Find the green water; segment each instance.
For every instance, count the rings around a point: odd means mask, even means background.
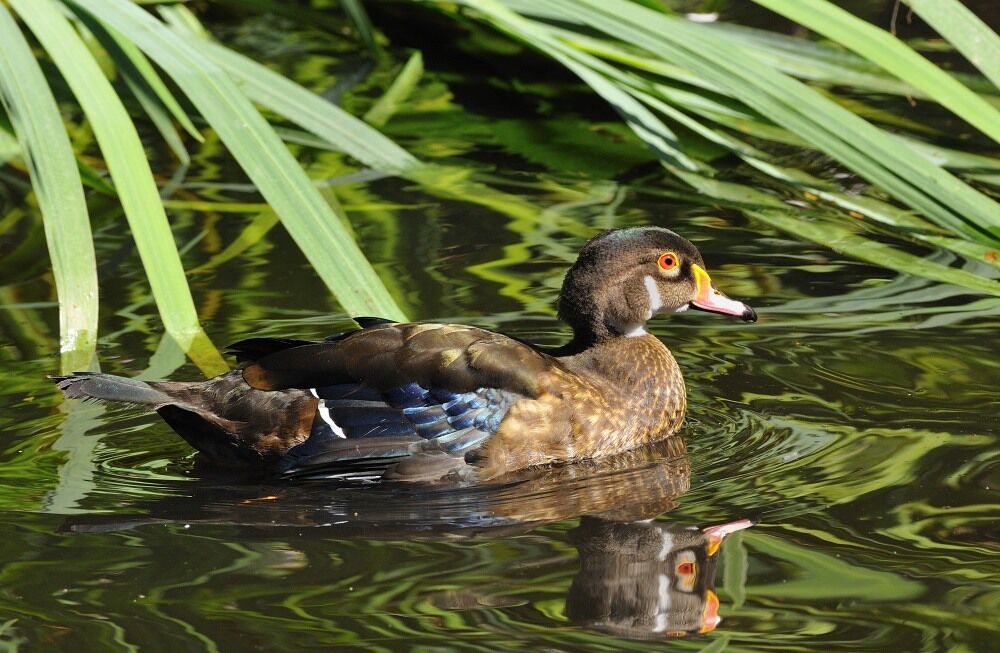
[[[1000,302],[853,261],[707,204],[669,182],[605,107],[558,70],[525,53],[498,65],[484,55],[458,66],[451,55],[471,48],[458,36],[433,49],[441,25],[431,19],[422,42],[430,72],[385,132],[419,157],[472,172],[447,190],[391,178],[331,185],[365,251],[412,319],[458,320],[551,345],[567,337],[552,309],[562,274],[582,243],[601,228],[652,223],[676,229],[698,245],[718,286],[758,308],[761,322],[749,326],[712,315],[684,313],[651,324],[684,369],[690,404],[685,441],[607,463],[529,473],[498,487],[478,490],[262,485],[201,470],[188,448],[158,418],[127,409],[65,402],[45,376],[58,372],[57,314],[38,224],[17,174],[3,175],[2,214],[21,216],[0,235],[0,471],[0,650],[65,651],[361,650],[374,651],[996,651],[1000,613],[1000,447]],[[203,323],[219,346],[248,335],[320,337],[351,325],[211,135],[171,198],[171,217]],[[118,208],[95,196],[102,315],[101,366],[106,373],[199,379],[201,374],[163,334]],[[361,114],[405,59],[402,49],[365,77],[355,42],[297,30],[281,19],[216,19],[218,35],[320,91],[353,77],[343,104]],[[334,178],[357,171],[342,156],[297,145],[294,152],[315,178]],[[692,528],[752,517],[758,525],[728,537],[712,559]],[[711,632],[697,633],[711,590],[719,597],[721,622]],[[176,171],[166,151],[151,151],[156,171],[168,179]],[[693,561],[687,581],[670,573],[681,559]],[[613,614],[601,611],[608,596],[621,597]]]

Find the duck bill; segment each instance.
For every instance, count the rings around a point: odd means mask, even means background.
[[[742,519],[734,521],[702,528],[702,532],[706,535],[708,540],[706,549],[708,556],[715,556],[725,537],[729,534],[749,528],[754,525],[754,521],[747,519]]]
[[[720,602],[714,591],[706,589],[705,604],[702,615],[702,626],[698,632],[704,634],[713,631],[719,624],[722,620],[718,613],[719,612]]]
[[[744,322],[755,322],[757,318],[756,312],[747,305],[729,298],[714,287],[708,273],[700,266],[696,264],[691,264],[696,286],[696,297],[691,302],[691,306],[704,311],[740,317]]]

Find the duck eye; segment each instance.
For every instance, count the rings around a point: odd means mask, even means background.
[[[671,252],[660,255],[657,262],[660,268],[666,271],[670,271],[677,267],[678,261],[677,255]]]

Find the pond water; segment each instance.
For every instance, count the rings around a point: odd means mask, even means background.
[[[554,68],[529,55],[495,66],[486,58],[451,66],[451,51],[423,43],[430,73],[384,131],[418,156],[470,170],[469,182],[448,193],[390,177],[327,186],[347,212],[361,245],[412,319],[462,321],[550,345],[567,337],[552,307],[562,275],[581,243],[603,227],[654,224],[676,229],[698,245],[719,288],[757,308],[761,321],[751,326],[704,314],[672,315],[651,324],[685,370],[690,406],[683,439],[605,463],[526,473],[497,487],[473,490],[250,483],[199,468],[191,450],[155,416],[124,408],[64,401],[45,375],[58,373],[57,315],[43,250],[32,219],[0,236],[0,302],[0,470],[0,650],[63,651],[365,650],[370,651],[873,651],[995,651],[1000,614],[1000,393],[1000,302],[850,260],[679,192],[606,108]],[[351,325],[239,171],[210,138],[170,200],[171,214],[205,329],[219,346],[248,335],[322,337]],[[102,288],[101,369],[128,377],[198,379],[201,374],[163,334],[136,253],[114,205],[94,199]],[[353,42],[333,43],[274,18],[218,23],[215,33],[316,88],[361,113],[395,70],[390,62],[367,72]],[[356,171],[341,156],[302,146],[295,152],[315,178],[334,178]],[[715,545],[702,528],[745,519],[757,522]],[[167,152],[150,152],[165,179],[174,172]]]

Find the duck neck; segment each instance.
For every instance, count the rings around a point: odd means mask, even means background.
[[[564,282],[558,303],[559,317],[573,329],[573,339],[563,348],[567,354],[576,353],[616,339],[646,335],[645,324],[649,316],[644,308],[638,309],[623,303],[622,294],[614,292],[614,284],[604,278],[597,279],[592,275],[574,274],[575,270],[571,270]]]

